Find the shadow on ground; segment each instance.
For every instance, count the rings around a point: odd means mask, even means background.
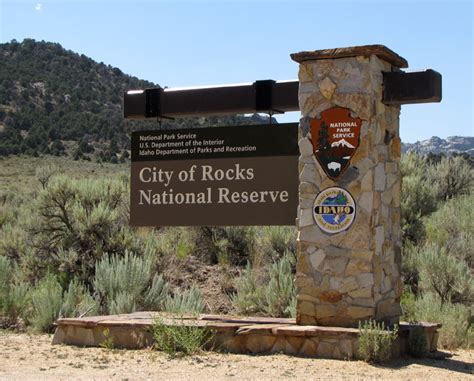
[[[374,365],[375,367],[380,368],[401,369],[414,364],[430,367],[432,367],[449,370],[455,372],[466,374],[474,374],[474,364],[457,360],[453,358],[453,354],[449,352],[438,351],[431,354],[426,358],[417,359],[411,357],[407,357],[394,360],[388,363]]]

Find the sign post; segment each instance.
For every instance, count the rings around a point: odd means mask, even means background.
[[[400,175],[399,162],[401,151],[399,132],[399,117],[401,104],[441,102],[442,75],[431,69],[408,73],[399,70],[408,66],[407,61],[381,44],[294,53],[290,57],[299,64],[299,81],[257,81],[252,84],[186,89],[151,89],[128,91],[124,96],[124,116],[129,119],[183,117],[253,112],[282,112],[300,110],[302,115],[298,133],[295,125],[233,127],[185,130],[135,132],[132,136],[131,224],[136,226],[255,225],[293,225],[297,209],[298,245],[296,283],[298,289],[297,306],[297,323],[350,327],[370,318],[396,324],[400,314],[401,280]],[[297,135],[300,156],[297,158]]]
[[[389,324],[397,323],[401,312],[400,299],[402,288],[400,267],[401,253],[400,204],[400,170],[399,105],[387,105],[383,104],[384,72],[395,72],[408,65],[405,60],[384,46],[368,46],[296,53],[291,56],[299,65],[299,105],[302,116],[300,123],[300,169],[297,271],[297,323],[346,327],[357,326],[360,321],[375,319]]]

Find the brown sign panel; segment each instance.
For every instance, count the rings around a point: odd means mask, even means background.
[[[356,150],[359,145],[360,130],[362,122],[360,118],[352,118],[350,109],[338,107],[333,108],[323,111],[319,120],[315,118],[311,120],[311,134],[314,154],[324,171],[331,179],[336,180],[349,167],[350,161]]]
[[[295,223],[298,201],[298,169],[297,124],[232,127],[197,129],[135,132],[132,136],[131,195],[131,211],[130,224],[134,226],[207,226],[244,225],[291,225]]]

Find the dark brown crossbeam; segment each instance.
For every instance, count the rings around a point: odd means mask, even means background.
[[[139,119],[149,117],[167,117],[171,118],[210,115],[219,115],[258,112],[277,112],[298,111],[298,81],[287,81],[277,82],[270,80],[264,80],[249,84],[183,89],[150,89],[134,91],[129,91],[124,94],[124,114],[125,118]]]
[[[383,103],[389,105],[408,104],[425,103],[440,102],[442,98],[442,78],[441,74],[431,69],[425,71],[405,73],[407,72],[384,72],[384,82]]]
[[[298,97],[298,81],[286,81],[276,82],[269,79],[248,84],[182,89],[163,89],[159,88],[127,91],[124,95],[124,117],[130,119],[156,118],[158,117],[169,118],[261,112],[273,112],[278,113],[299,110]],[[384,87],[383,102],[388,105],[397,105],[413,103],[441,102],[441,75],[430,69],[425,71],[408,73],[402,72],[384,73]]]

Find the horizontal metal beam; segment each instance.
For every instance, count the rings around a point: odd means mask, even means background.
[[[441,74],[431,69],[424,70],[426,71],[412,72],[384,72],[383,75],[384,88],[383,93],[383,103],[387,105],[416,104],[419,103],[425,103],[440,102],[442,98],[442,78]]]
[[[255,82],[251,84],[246,84],[199,88],[179,89],[150,89],[129,91],[124,94],[124,118],[137,119],[151,117],[166,117],[171,118],[210,115],[219,115],[258,112],[277,112],[298,111],[298,81],[287,81],[277,82],[269,80]]]
[[[245,84],[198,88],[176,89],[166,89],[158,88],[128,91],[124,95],[124,117],[130,119],[139,119],[157,117],[169,118],[266,112],[286,112],[299,110],[298,97],[299,82],[295,80],[275,82],[272,79]],[[391,105],[436,102],[441,102],[441,74],[433,70],[429,69],[425,71],[407,73],[402,71],[396,72],[384,72],[383,104]]]

